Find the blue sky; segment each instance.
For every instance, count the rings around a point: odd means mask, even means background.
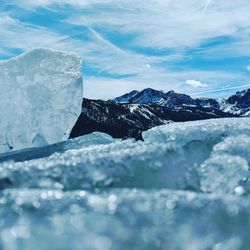
[[[49,48],[72,51],[83,57],[84,61],[84,96],[91,98],[111,98],[134,89],[140,90],[149,87],[166,91],[173,89],[178,92],[182,92],[195,96],[204,96],[225,97],[237,91],[250,87],[250,0],[231,1],[227,0],[104,0],[16,0],[9,1],[2,0],[0,7],[0,59],[7,59],[34,48]]]

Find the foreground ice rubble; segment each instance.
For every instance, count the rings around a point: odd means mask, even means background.
[[[103,145],[111,143],[115,141],[112,137],[106,134],[97,132],[94,132],[94,133],[79,137],[75,139],[72,139],[65,141],[49,145],[41,147],[37,147],[31,148],[15,151],[11,151],[6,153],[0,154],[0,162],[11,161],[20,162],[22,161],[35,159],[48,157],[54,153],[61,153],[71,149],[77,149],[90,146],[93,145]]]
[[[75,145],[73,140],[69,142],[69,146],[49,156],[42,155],[43,158],[20,162],[9,161],[0,164],[0,186],[2,190],[0,200],[1,226],[0,245],[3,249],[48,249],[52,247],[56,250],[65,249],[125,249],[195,249],[199,250],[214,249],[236,250],[241,249],[249,249],[250,211],[249,191],[250,135],[250,118],[239,118],[180,123],[175,123],[155,128],[142,134],[146,142],[135,142],[134,140],[120,141],[110,139],[99,133],[91,135],[93,143],[86,143],[83,136]]]
[[[35,146],[42,146],[48,144],[59,142],[68,138],[70,131],[75,123],[81,111],[82,93],[81,59],[76,55],[57,51],[44,49],[37,49],[7,61],[0,61],[0,90],[0,115],[1,119],[0,128],[0,152],[5,152],[11,149],[20,149]]]

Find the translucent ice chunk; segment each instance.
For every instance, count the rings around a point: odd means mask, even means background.
[[[27,162],[7,163],[0,164],[0,188],[16,188],[21,187],[36,188],[46,185],[54,188],[54,185],[59,183],[64,190],[105,188],[105,187],[152,188],[158,189],[165,188],[200,191],[211,192],[216,192],[217,187],[221,188],[222,192],[235,193],[241,193],[240,185],[244,182],[244,188],[250,191],[250,184],[245,181],[248,177],[249,153],[249,143],[245,140],[241,143],[242,138],[246,138],[250,135],[249,118],[241,118],[237,119],[226,119],[172,124],[163,126],[144,133],[145,142],[136,142],[132,140],[117,141],[104,145],[93,145],[71,148],[65,152],[61,151],[43,159],[35,159]],[[205,172],[198,171],[203,165]],[[234,139],[235,143],[227,144]],[[209,186],[204,185],[208,181]],[[221,156],[226,155],[225,159]]]
[[[5,152],[11,149],[20,149],[32,146],[42,146],[48,143],[55,143],[68,138],[69,134],[81,111],[82,93],[81,58],[73,54],[44,49],[37,49],[7,61],[0,62],[0,116],[1,120],[0,127],[0,152]]]
[[[170,124],[166,126],[158,127],[143,133],[143,136],[146,143],[152,143],[156,141],[159,143],[172,144],[180,146],[189,145],[189,147],[194,153],[187,154],[186,162],[190,162],[190,159],[194,159],[195,164],[198,163],[197,159],[199,158],[201,153],[207,152],[207,158],[202,164],[192,165],[199,173],[200,188],[204,192],[212,192],[221,195],[228,193],[244,194],[250,192],[249,170],[250,160],[249,151],[250,153],[250,135],[249,118],[231,118],[229,119],[223,119]],[[203,148],[199,146],[195,150],[194,145],[204,145]]]
[[[202,165],[200,169],[200,177],[201,189],[205,192],[214,192],[220,194],[229,193],[233,193],[238,190],[241,184],[248,178],[249,174],[249,168],[248,164],[246,160],[238,156],[232,156],[225,154],[223,155],[216,155],[206,161]]]
[[[206,192],[215,192],[221,194],[229,193],[244,194],[246,191],[249,192],[250,185],[249,184],[249,168],[250,158],[249,154],[250,142],[250,138],[247,134],[241,135],[239,131],[239,135],[225,138],[223,141],[215,145],[212,152],[211,156],[208,160],[204,162],[199,169],[200,173],[200,177],[201,189]]]
[[[0,162],[10,161],[14,161],[17,162],[30,160],[34,159],[43,158],[47,157],[55,153],[62,153],[68,150],[77,149],[97,145],[102,145],[109,144],[116,141],[115,139],[114,139],[110,136],[106,134],[97,132],[96,132],[76,138],[61,142],[41,147],[24,149],[20,150],[7,152],[2,154],[0,154]]]
[[[183,145],[191,141],[201,141],[212,142],[221,141],[225,137],[229,136],[250,135],[250,128],[249,124],[250,118],[224,118],[222,119],[215,119],[191,122],[173,123],[166,125],[159,126],[147,131],[143,132],[143,137],[146,142],[153,142],[157,141],[163,143],[174,143],[179,145]]]
[[[0,249],[55,250],[67,249],[82,250],[105,249],[110,250],[117,249],[121,250],[134,249],[153,250],[151,249],[248,250],[250,243],[249,233],[250,229],[250,185],[248,181],[250,160],[250,118],[240,118],[203,121],[199,122],[177,123],[158,127],[144,133],[145,142],[136,142],[132,140],[116,141],[102,134],[94,134],[54,145],[59,151],[49,157],[21,162],[5,162],[0,164]],[[41,143],[42,139],[38,137],[37,142]]]

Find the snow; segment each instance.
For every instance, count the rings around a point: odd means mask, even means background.
[[[112,100],[119,103],[129,103],[130,99],[137,95],[139,92],[135,90],[131,91],[131,92],[121,96],[114,99]]]
[[[174,123],[157,127],[143,133],[144,142],[136,142],[132,139],[123,141],[113,140],[99,133],[73,140],[63,143],[65,147],[49,156],[43,155],[42,158],[21,162],[8,161],[0,164],[0,186],[2,190],[0,201],[1,224],[0,244],[3,249],[86,249],[197,249],[225,249],[229,250],[248,249],[249,243],[250,190],[249,175],[250,153],[250,118],[231,118],[181,123]]]
[[[70,131],[75,123],[81,111],[82,93],[81,58],[73,54],[58,51],[43,49],[37,49],[7,61],[0,61],[0,107],[1,105],[0,114],[1,119],[0,128],[0,152],[5,152],[11,149],[20,149],[35,146],[42,146],[64,140],[68,138]]]
[[[244,116],[249,117],[250,117],[250,111],[249,111],[245,113]]]
[[[162,91],[155,90],[150,88],[148,88],[139,92],[137,91],[133,91],[129,93],[114,99],[112,100],[119,103],[148,104],[157,104],[172,108],[174,108],[182,106],[197,106],[196,101],[189,96],[183,94],[179,94],[173,91],[173,90],[166,93]]]

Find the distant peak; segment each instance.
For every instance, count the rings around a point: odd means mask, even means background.
[[[236,92],[236,95],[243,96],[249,94],[250,94],[250,89],[246,89],[246,90]]]
[[[167,94],[178,94],[173,90],[171,90],[166,93]]]
[[[166,93],[162,90],[158,90],[151,88],[147,88],[141,91],[142,92],[151,92],[160,93],[164,93],[164,94]]]
[[[152,88],[146,88],[143,90],[141,91],[158,91]]]
[[[250,103],[250,88],[243,91],[239,91],[235,94],[231,96],[227,99],[219,99],[204,97],[197,98],[193,98],[186,94],[176,92],[172,90],[165,92],[161,90],[156,90],[152,88],[146,88],[141,91],[133,91],[120,97],[114,99],[112,100],[118,103],[141,104],[145,104],[147,105],[154,104],[171,108],[190,107],[197,107],[210,108],[218,110],[222,110],[228,111],[233,104],[233,108],[234,106],[233,114],[239,114],[240,112],[245,115],[249,111]]]

